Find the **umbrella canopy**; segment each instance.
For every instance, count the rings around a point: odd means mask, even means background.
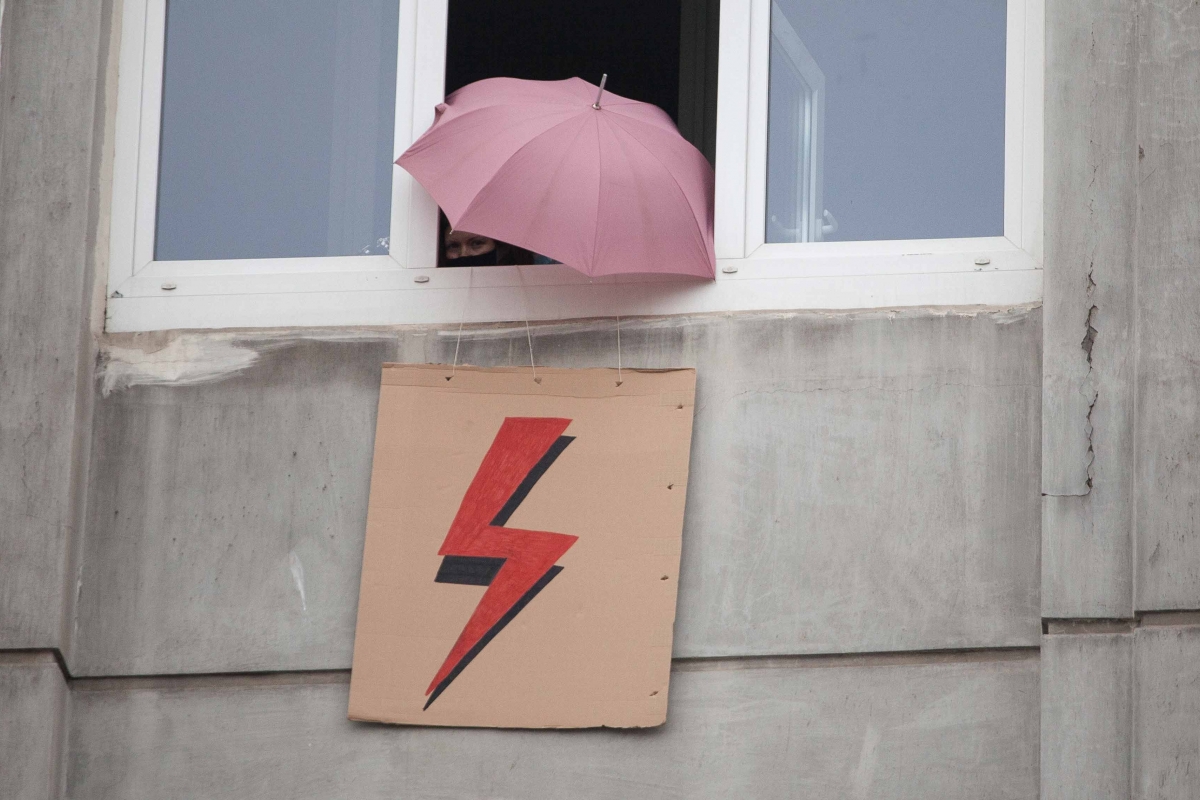
[[[438,106],[434,124],[397,161],[436,199],[454,228],[501,240],[547,255],[590,276],[624,273],[667,273],[713,278],[716,272],[713,239],[713,170],[702,154],[682,137],[667,114],[655,106],[599,91],[595,85],[578,78],[559,81],[538,81],[494,77],[465,86]]]

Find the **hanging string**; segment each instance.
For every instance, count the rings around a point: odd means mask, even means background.
[[[458,360],[463,328],[469,305],[473,283],[474,266],[468,269],[468,285],[462,311],[460,318],[452,368],[452,374],[446,380],[452,379],[456,373],[456,369]]]
[[[617,348],[618,372],[618,378],[616,384],[619,388],[623,383],[622,376],[621,343],[621,337],[620,316],[616,316]]]
[[[521,288],[522,294],[524,312],[531,367],[534,382],[541,384],[541,379],[537,377],[536,368],[534,357],[529,316],[529,303],[521,266],[516,267]]]

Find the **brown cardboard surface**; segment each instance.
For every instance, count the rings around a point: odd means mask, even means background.
[[[624,371],[618,387],[616,369],[538,369],[536,383],[529,368],[456,368],[437,365],[413,366],[386,364],[383,369],[349,704],[350,719],[412,724],[499,727],[651,727],[665,722],[695,387],[695,370]],[[484,474],[529,474],[530,457],[562,445],[526,494]],[[488,495],[485,486],[503,484],[509,517],[487,511],[483,525],[464,524],[476,498]],[[491,585],[434,581],[485,568],[491,558]],[[507,620],[474,638],[463,631],[477,614],[476,633],[500,610],[510,610]],[[513,442],[536,428],[541,438],[524,437],[524,462]],[[475,643],[471,656],[454,661],[453,650]],[[561,426],[567,444],[545,445]],[[546,547],[536,566],[530,548]],[[440,691],[429,692],[438,675],[444,676]],[[499,542],[512,549],[502,562]]]

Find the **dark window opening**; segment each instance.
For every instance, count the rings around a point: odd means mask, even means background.
[[[609,75],[606,88],[613,93],[659,106],[674,119],[682,134],[713,163],[715,153],[717,64],[719,0],[502,0],[449,0],[445,85],[446,95],[472,82],[493,76],[555,81],[576,76],[598,84],[603,73]],[[448,241],[449,226],[443,221],[440,233],[439,266],[468,265],[471,243]],[[498,243],[496,263],[523,264],[538,260],[535,253]],[[458,258],[447,258],[450,247],[457,248]]]

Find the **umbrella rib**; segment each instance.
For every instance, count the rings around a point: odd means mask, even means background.
[[[552,174],[552,179],[550,185],[556,183],[559,175],[570,154],[569,152],[564,154],[555,167]],[[577,142],[583,131],[583,126],[576,133],[571,145],[573,145]],[[534,216],[534,220],[540,220],[542,216],[540,209]],[[557,257],[554,253],[545,252],[542,254]],[[526,227],[526,233],[528,233],[529,228],[533,227],[532,223]]]
[[[577,115],[552,126],[532,137],[519,148],[507,157],[498,170],[476,191],[475,196],[459,216],[460,220],[465,217],[474,209],[479,198],[492,183],[505,165],[519,154],[538,140],[564,125],[577,119]],[[475,233],[486,234],[481,231],[471,231]]]
[[[478,107],[464,112],[447,122],[438,130],[445,131],[447,126],[452,126],[457,127],[458,122],[475,114],[497,108],[497,105]],[[432,126],[411,145],[408,151],[399,158],[403,159],[409,152],[418,151],[422,151],[432,146],[436,146],[441,141],[423,141],[426,135],[434,131],[436,127]],[[542,114],[535,114],[525,118],[525,121],[535,120],[541,117],[550,117],[560,115],[563,111],[548,111]],[[561,123],[555,123],[556,126]]]
[[[604,186],[603,163],[602,155],[603,151],[600,139],[600,114],[595,114],[596,143],[597,173],[598,174],[596,211],[593,232],[593,250],[587,266],[590,275],[595,268],[596,258],[600,235],[600,216],[602,195]]]
[[[490,105],[482,106],[461,112],[452,118],[448,123],[453,123],[459,120],[464,119],[478,113],[499,108],[503,108],[504,104],[498,103]],[[548,111],[543,114],[535,114],[525,118],[528,119],[535,118],[538,116],[548,116],[563,113],[561,110]],[[574,106],[564,103],[545,103],[544,105],[565,109],[569,109]]]
[[[639,107],[644,107],[650,104],[639,101],[630,101],[626,102],[616,102],[606,103],[604,107],[616,115],[629,120],[677,134],[679,133],[678,128],[672,120],[663,113],[665,118],[659,120],[647,119],[627,113],[627,111]],[[655,106],[650,106],[650,108],[662,111]]]
[[[632,131],[621,124],[622,129],[652,157],[658,162],[663,169],[671,178],[686,204],[691,208],[691,203],[679,180],[672,171],[653,150],[649,147]],[[707,256],[707,239],[694,212],[691,216],[696,226],[696,231],[699,235],[701,242],[705,245],[704,249]]]

